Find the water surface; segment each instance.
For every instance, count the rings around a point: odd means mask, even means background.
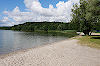
[[[4,54],[12,52],[18,50],[30,48],[42,45],[51,43],[63,40],[67,38],[68,37],[60,36],[58,34],[54,33],[53,34],[47,33],[40,33],[26,32],[13,31],[9,30],[0,30],[0,54]]]

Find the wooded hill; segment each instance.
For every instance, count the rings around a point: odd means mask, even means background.
[[[51,30],[69,30],[70,25],[68,24],[70,23],[57,22],[26,22],[26,23],[13,26],[11,29],[13,30],[24,31],[29,31],[42,30],[46,31]]]
[[[0,29],[8,30],[12,30],[23,31],[34,31],[41,30],[45,31],[54,30],[60,31],[67,30],[72,30],[81,31],[80,28],[80,24],[79,26],[75,23],[70,22],[70,23],[56,22],[25,22],[27,23],[11,26],[13,27],[0,27]],[[94,29],[95,30],[100,30],[100,23],[96,23]]]

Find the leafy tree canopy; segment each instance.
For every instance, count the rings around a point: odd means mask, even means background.
[[[75,27],[78,29],[76,30],[84,31],[82,32],[86,35],[89,35],[89,31],[90,32],[93,30],[96,23],[100,22],[100,0],[80,0],[80,5],[76,4],[72,7],[74,7],[72,10],[73,13],[72,14],[73,19],[72,19],[71,23],[73,24],[77,24],[73,26]]]

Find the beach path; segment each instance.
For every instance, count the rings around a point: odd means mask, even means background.
[[[23,52],[21,51],[17,53],[11,54],[10,56],[6,56],[6,57],[0,59],[0,66],[100,66],[100,49],[91,48],[86,46],[82,46],[79,44],[77,44],[78,40],[74,39],[70,39],[66,40],[57,42],[47,45],[31,49],[26,50],[28,51]]]

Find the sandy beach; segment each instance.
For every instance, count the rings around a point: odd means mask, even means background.
[[[79,41],[75,39],[68,39],[66,40],[57,42],[43,46],[42,46],[35,48],[29,49],[26,51],[20,51],[16,53],[12,53],[11,55],[7,56],[4,57],[0,59],[0,66],[100,66],[100,49],[91,48],[86,46],[82,46],[77,43]]]

